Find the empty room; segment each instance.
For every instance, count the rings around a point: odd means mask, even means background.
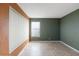
[[[79,3],[0,3],[0,56],[79,56]]]

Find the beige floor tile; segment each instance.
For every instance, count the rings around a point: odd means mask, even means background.
[[[36,41],[34,42],[30,42],[30,45],[26,48],[24,50],[20,56],[79,56],[79,53],[71,49],[59,42],[42,42]]]

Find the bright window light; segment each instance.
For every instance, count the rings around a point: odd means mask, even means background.
[[[40,37],[40,22],[33,22],[32,21],[31,26],[32,37]]]

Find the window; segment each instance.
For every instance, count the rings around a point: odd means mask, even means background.
[[[32,37],[40,37],[40,22],[33,22],[32,21],[31,26]]]

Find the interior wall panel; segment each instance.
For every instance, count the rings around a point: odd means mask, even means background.
[[[28,26],[28,19],[27,19],[15,10],[16,9],[10,8],[9,13],[9,53],[11,53],[13,51],[19,46],[27,39],[29,39],[28,36],[29,38],[29,33],[28,28],[29,24]]]

